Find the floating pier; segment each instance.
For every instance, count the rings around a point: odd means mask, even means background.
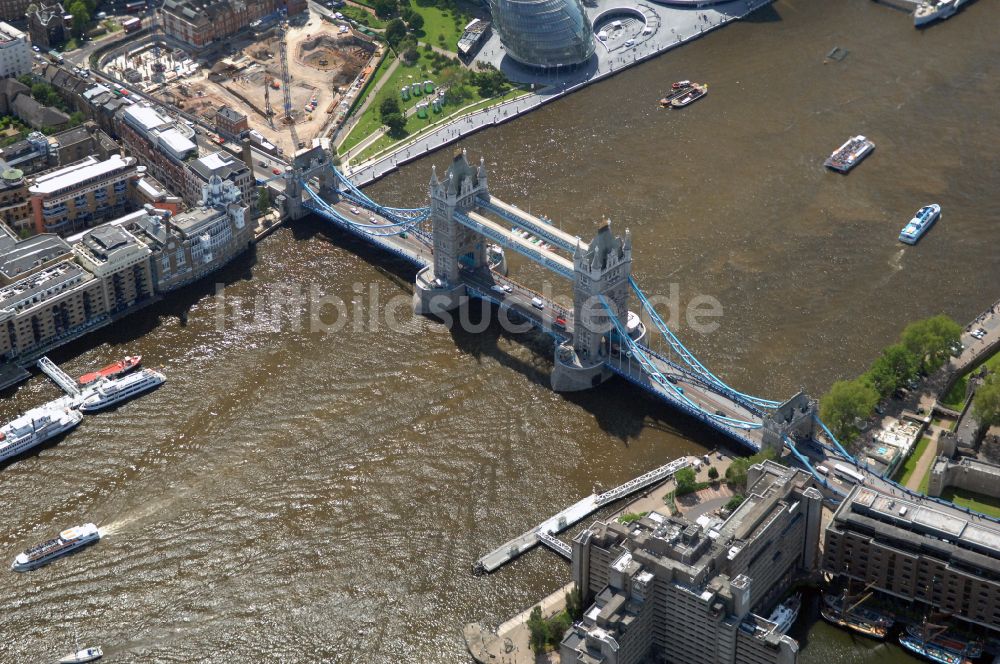
[[[690,458],[682,457],[631,480],[606,492],[599,494],[592,494],[556,514],[529,531],[511,540],[479,559],[474,566],[474,570],[490,573],[541,543],[565,558],[570,559],[572,554],[571,547],[554,536],[582,520],[602,507],[657,483],[666,480],[679,470],[690,465]]]
[[[38,368],[48,376],[70,397],[78,397],[81,393],[76,381],[63,371],[53,362],[47,357],[42,357],[37,362]]]

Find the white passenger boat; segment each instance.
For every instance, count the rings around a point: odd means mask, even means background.
[[[940,205],[936,204],[931,204],[921,208],[901,231],[898,239],[902,242],[913,245],[917,243],[922,236],[926,233],[939,217],[941,210]]]
[[[774,632],[778,634],[786,634],[798,617],[801,607],[801,594],[795,594],[787,599],[775,608],[768,620],[776,625]]]
[[[82,415],[62,401],[56,401],[44,406],[30,410],[15,419],[0,427],[0,463],[25,452],[77,426],[82,419]]]
[[[36,569],[64,555],[98,541],[101,536],[97,526],[91,522],[83,525],[65,529],[57,537],[34,546],[24,551],[16,557],[11,567],[15,571],[22,572]]]
[[[946,19],[954,14],[962,0],[926,0],[919,5],[914,12],[914,25],[918,27],[932,22],[936,20],[941,20]]]
[[[160,372],[150,369],[143,370],[117,379],[100,381],[97,386],[84,394],[80,407],[82,412],[96,412],[125,401],[157,387],[166,380],[165,376]]]

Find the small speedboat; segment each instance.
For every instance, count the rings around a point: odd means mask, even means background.
[[[673,90],[677,90],[692,86],[692,82],[689,80],[683,80],[672,83],[671,87]]]
[[[676,109],[683,108],[704,96],[707,92],[708,88],[707,84],[701,85],[696,84],[690,88],[681,96],[670,101],[671,108]]]
[[[95,661],[99,659],[103,656],[103,650],[99,647],[88,647],[69,654],[58,660],[59,664],[78,664]]]
[[[901,231],[898,239],[902,242],[909,244],[916,244],[921,238],[939,218],[941,211],[940,205],[936,204],[930,204],[919,209],[913,217]]]

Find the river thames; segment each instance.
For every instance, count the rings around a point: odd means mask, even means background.
[[[311,219],[280,230],[218,275],[225,309],[212,282],[185,292],[50,356],[74,375],[134,352],[169,377],[163,388],[111,412],[89,417],[64,440],[0,470],[0,544],[8,557],[70,525],[94,520],[107,534],[100,544],[29,574],[4,573],[0,662],[46,661],[72,649],[74,631],[117,661],[466,662],[461,626],[473,621],[497,624],[567,582],[570,568],[549,551],[537,550],[491,576],[475,577],[469,567],[481,554],[593,491],[618,484],[681,455],[726,445],[721,438],[616,379],[591,392],[560,396],[548,389],[552,342],[541,336],[453,330],[406,314],[414,271]],[[1000,131],[1000,14],[990,2],[973,2],[947,22],[917,32],[909,15],[877,3],[781,1],[750,18],[463,143],[474,160],[484,155],[495,194],[587,238],[603,216],[633,232],[634,273],[647,293],[676,293],[682,307],[698,296],[715,297],[724,308],[716,332],[677,331],[706,365],[742,391],[783,399],[802,388],[818,397],[834,380],[856,375],[912,320],[944,311],[964,323],[996,300],[1000,289]],[[877,644],[807,620],[798,626],[803,664],[899,663],[915,661],[890,644]],[[376,200],[422,206],[432,163],[442,172],[451,157],[446,150],[404,168],[367,191]],[[845,178],[820,166],[830,151],[858,132],[878,144],[873,155]],[[672,80],[709,81],[711,94],[682,112],[661,111],[655,101]],[[918,206],[940,202],[943,217],[917,247],[900,245],[896,235]],[[53,384],[37,376],[0,404],[5,419],[59,395]],[[349,315],[335,333],[318,329],[338,297]],[[541,273],[512,259],[512,277],[536,284]],[[841,62],[823,62],[835,45],[849,51]],[[379,312],[393,302],[394,321]]]

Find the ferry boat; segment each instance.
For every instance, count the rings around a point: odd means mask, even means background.
[[[951,652],[934,644],[933,642],[926,642],[919,638],[915,638],[908,634],[900,635],[900,643],[904,648],[933,662],[940,664],[973,664],[972,660],[960,655]]]
[[[873,142],[862,135],[857,135],[849,139],[832,153],[823,164],[827,167],[842,173],[847,173],[865,158],[876,146]]]
[[[786,634],[798,617],[801,606],[801,594],[795,594],[776,607],[768,619],[768,620],[776,625],[774,632],[778,634]]]
[[[830,623],[858,633],[871,638],[882,640],[888,635],[888,628],[861,620],[851,615],[844,617],[828,608],[824,607],[820,612],[822,618]]]
[[[708,88],[707,84],[700,85],[694,83],[690,88],[686,90],[684,94],[679,97],[675,98],[670,101],[671,108],[676,109],[683,108],[706,95]]]
[[[139,367],[142,359],[141,355],[128,356],[117,362],[108,365],[99,370],[87,373],[78,378],[78,383],[82,386],[88,385],[101,378],[116,378],[126,374]]]
[[[955,654],[962,655],[975,660],[983,655],[983,643],[975,640],[968,640],[957,634],[949,632],[945,632],[926,641],[930,644],[942,648]],[[921,626],[917,624],[909,624],[906,628],[907,633],[916,640],[926,640]]]
[[[914,25],[917,27],[930,23],[936,20],[944,20],[956,13],[961,0],[926,0],[918,6],[914,12]]]
[[[62,401],[56,401],[41,407],[30,410],[17,418],[0,427],[0,462],[21,454],[77,426],[83,419],[82,414],[72,409]]]
[[[58,664],[80,664],[95,661],[103,657],[103,650],[99,647],[87,647],[89,648],[79,649],[75,652],[67,655],[58,660]]]
[[[12,570],[20,572],[33,570],[73,551],[98,541],[101,536],[96,525],[91,522],[80,526],[65,529],[55,538],[29,548],[17,556],[11,566]]]
[[[917,243],[922,236],[927,232],[940,216],[941,208],[939,204],[930,204],[919,209],[914,216],[902,230],[899,235],[898,239],[902,242],[913,245]]]
[[[96,412],[130,399],[154,388],[163,383],[166,379],[162,373],[151,369],[144,369],[139,372],[116,379],[105,379],[85,395],[79,408],[83,412]]]

